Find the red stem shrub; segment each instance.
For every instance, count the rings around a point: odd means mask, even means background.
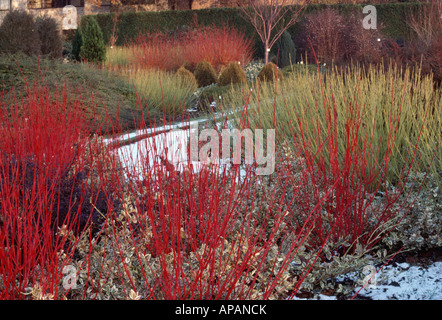
[[[59,286],[63,276],[62,267],[72,259],[75,253],[76,240],[93,222],[99,223],[98,214],[95,210],[98,206],[105,214],[106,200],[94,184],[92,165],[94,161],[94,153],[89,152],[91,143],[81,100],[77,97],[72,104],[68,100],[67,87],[63,88],[61,95],[50,91],[38,79],[34,86],[27,88],[26,94],[19,99],[12,95],[7,100],[3,95],[0,100],[0,293],[2,299],[23,299],[25,294],[32,294],[34,298],[57,298],[61,294]]]
[[[301,179],[295,175],[288,175],[289,184],[298,186],[300,190],[290,207],[299,209],[302,213],[293,215],[293,224],[298,230],[312,215],[311,210],[315,207],[315,224],[307,243],[310,250],[322,249],[325,243],[334,247],[334,254],[342,255],[348,253],[352,254],[359,250],[370,251],[402,218],[409,208],[408,195],[400,200],[405,184],[411,180],[410,171],[417,158],[417,144],[410,155],[410,162],[402,168],[401,180],[393,188],[387,181],[390,155],[395,147],[401,109],[394,111],[391,102],[388,128],[387,147],[385,153],[380,154],[380,141],[374,141],[374,133],[367,130],[363,122],[364,106],[360,104],[357,97],[345,103],[345,113],[344,134],[339,137],[337,105],[333,97],[327,96],[322,88],[322,80],[318,80],[321,87],[323,106],[314,105],[310,114],[316,121],[315,134],[310,136],[306,133],[311,131],[303,125],[306,119],[302,118],[295,119],[301,132],[293,131],[294,151],[297,156],[297,170],[308,172]],[[325,120],[321,119],[320,114],[325,114]],[[379,195],[383,195],[381,201]]]
[[[115,173],[102,178],[106,185],[112,185],[118,196],[125,204],[121,211],[113,211],[106,220],[103,230],[108,240],[106,246],[111,250],[104,250],[107,261],[113,261],[111,268],[104,259],[97,263],[102,265],[99,277],[112,278],[124,288],[124,297],[139,297],[143,299],[260,299],[277,298],[288,294],[302,282],[289,273],[290,264],[314,227],[314,218],[304,222],[300,231],[290,227],[290,215],[284,203],[285,196],[284,189],[288,187],[283,175],[278,174],[269,180],[269,186],[254,175],[254,164],[243,169],[236,165],[229,167],[217,163],[197,168],[195,163],[179,170],[167,161],[166,135],[161,135],[156,139],[146,139],[138,143],[135,152],[129,148],[120,150],[119,161],[112,150],[106,167]],[[95,254],[90,254],[87,265],[96,265]],[[102,296],[98,285],[92,289],[96,297]],[[117,174],[122,166],[127,177]],[[279,192],[273,191],[273,184],[280,186]],[[140,130],[147,130],[145,123],[140,123]],[[241,126],[246,129],[246,117]],[[100,279],[91,282],[100,284]],[[186,129],[181,133],[189,135]],[[296,193],[291,196],[293,201]]]
[[[364,109],[356,100],[346,103],[345,136],[337,136],[337,115],[335,102],[322,91],[323,106],[315,105],[317,117],[316,135],[308,136],[302,118],[293,119],[301,130],[288,138],[294,141],[293,157],[281,149],[275,150],[278,166],[275,173],[263,178],[255,175],[256,166],[213,163],[199,167],[192,163],[179,169],[168,162],[167,135],[164,131],[153,137],[159,125],[151,121],[149,130],[142,120],[137,127],[152,139],[140,140],[135,151],[118,145],[118,139],[109,144],[105,140],[90,138],[80,99],[70,106],[66,93],[52,96],[45,87],[36,84],[21,101],[0,99],[0,298],[11,299],[23,298],[25,293],[32,293],[34,298],[118,298],[169,299],[259,299],[280,298],[296,294],[317,259],[328,259],[321,251],[327,245],[337,243],[336,254],[357,251],[358,244],[367,249],[371,249],[390,228],[389,223],[400,216],[398,197],[401,190],[390,192],[385,179],[391,152],[394,146],[400,111],[396,115],[391,110],[387,151],[380,157],[372,133],[366,130],[361,120]],[[65,265],[77,265],[80,290],[60,289]],[[290,273],[290,266],[297,255],[306,250],[312,253],[302,272],[296,276]],[[248,99],[246,95],[240,130],[248,128]],[[379,191],[385,192],[384,202],[378,207],[374,206],[374,195]],[[325,115],[325,123],[321,123],[319,115],[320,107]],[[407,181],[409,173],[405,167],[403,183]],[[190,127],[180,133],[189,136]],[[139,103],[140,110],[150,110]],[[117,129],[108,133],[116,137]],[[95,227],[95,232],[84,232]]]
[[[339,64],[348,63],[352,61],[360,63],[380,63],[383,57],[382,48],[382,41],[384,37],[381,32],[382,26],[377,29],[364,29],[362,23],[364,15],[354,13],[345,15],[334,9],[328,8],[314,13],[308,14],[303,24],[304,31],[298,37],[298,45],[303,55],[307,54],[307,59],[314,63],[314,57],[315,55],[320,63],[330,63]]]
[[[157,68],[168,71],[172,70],[176,70],[185,63],[187,63],[194,68],[197,63],[204,60],[210,62],[214,67],[218,71],[230,62],[240,62],[243,66],[250,62],[253,53],[251,40],[247,39],[242,33],[234,29],[225,26],[221,27],[208,27],[191,31],[176,37],[172,37],[166,34],[139,35],[134,43],[133,55],[136,62],[143,68]]]

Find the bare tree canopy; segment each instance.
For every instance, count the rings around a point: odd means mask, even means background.
[[[280,0],[247,0],[246,6],[241,6],[240,9],[245,17],[254,27],[264,45],[265,59],[265,63],[268,64],[269,54],[270,50],[283,33],[283,32],[296,23],[299,16],[306,4],[306,1]],[[293,11],[291,6],[296,4],[300,7]],[[287,16],[290,10],[292,15]]]

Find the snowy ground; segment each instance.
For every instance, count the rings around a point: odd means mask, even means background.
[[[407,263],[403,263],[384,267],[376,276],[376,285],[373,285],[373,288],[365,288],[360,291],[358,295],[376,300],[442,300],[442,262],[436,262],[426,267],[418,266],[411,266]]]
[[[387,300],[442,300],[442,262],[435,262],[426,267],[404,263],[388,265],[383,268],[374,275],[370,282],[364,281],[368,284],[364,288],[358,287],[354,290],[354,294],[358,293],[356,299]],[[330,296],[319,294],[309,300],[337,300],[337,296]],[[341,276],[338,280],[349,279],[356,282],[361,281],[352,273]],[[308,299],[294,298],[297,300],[306,300]]]
[[[119,147],[117,152],[122,164],[126,165],[127,169],[131,168],[132,172],[138,172],[140,178],[144,176],[143,171],[149,168],[152,170],[158,161],[158,157],[161,157],[173,165],[175,170],[181,172],[185,169],[192,168],[195,173],[200,170],[206,165],[200,161],[189,161],[188,148],[188,144],[190,140],[190,134],[195,134],[194,129],[182,129],[189,126],[193,128],[193,125],[210,121],[207,117],[191,121],[173,124],[155,128],[155,130],[148,128],[127,133],[114,138],[105,139],[104,143],[111,143],[117,141],[122,141],[135,138],[138,136],[143,136],[158,132],[158,134],[153,135],[138,141]],[[232,158],[222,158],[220,154],[217,163],[221,172],[225,167],[230,168]],[[239,178],[245,176],[246,172],[241,167]],[[143,165],[141,159],[146,162]]]

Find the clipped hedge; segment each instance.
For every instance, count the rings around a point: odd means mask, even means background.
[[[243,18],[239,9],[235,8],[211,8],[207,9],[174,11],[144,12],[126,12],[119,14],[117,26],[118,34],[117,45],[121,45],[133,40],[138,33],[145,33],[168,32],[181,29],[187,27],[191,27],[196,18],[199,26],[215,25],[219,26],[226,24],[243,32],[249,37],[254,39],[255,43],[255,54],[258,56],[263,56],[263,49],[259,38],[251,24]],[[407,14],[413,11],[417,11],[419,7],[426,4],[410,2],[401,3],[374,4],[377,9],[378,23],[383,25],[385,35],[397,39],[410,39],[411,32],[406,22]],[[337,8],[341,13],[349,13],[355,10],[361,11],[365,4],[337,4],[333,5],[319,4],[311,4],[305,8],[298,22],[288,30],[292,36],[300,32],[301,23],[304,15],[329,7]],[[112,30],[114,13],[94,15],[103,33],[104,41],[108,44]],[[84,27],[87,21],[92,16],[83,16],[80,24]],[[296,10],[298,6],[294,6],[292,10]],[[287,12],[290,15],[292,11]]]
[[[121,45],[135,38],[139,32],[146,33],[166,32],[193,26],[195,16],[199,25],[204,26],[212,25],[219,26],[226,24],[246,33],[248,35],[254,34],[254,28],[249,24],[245,24],[239,10],[235,8],[209,8],[211,9],[191,10],[181,10],[152,12],[148,11],[144,12],[126,12],[119,14],[117,26],[117,33],[118,39],[116,44]],[[99,14],[94,16],[101,28],[106,44],[109,40],[112,32],[114,12],[107,14]],[[86,15],[82,17],[81,23],[82,27],[91,16]]]
[[[202,61],[197,63],[194,74],[195,77],[198,85],[198,87],[204,87],[213,84],[217,82],[217,78],[216,73],[213,67],[209,62],[205,61]]]
[[[235,62],[231,62],[223,69],[219,76],[218,81],[218,85],[220,86],[224,86],[229,85],[235,83],[245,83],[247,82],[247,78],[245,72],[244,72],[239,64]]]
[[[269,81],[273,81],[276,79],[281,81],[284,77],[282,71],[278,68],[276,64],[270,62],[264,66],[259,73],[257,77],[257,79],[261,82]]]

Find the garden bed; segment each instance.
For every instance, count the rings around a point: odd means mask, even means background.
[[[99,25],[90,17],[84,18],[85,28],[76,31],[71,51],[64,61],[5,54],[0,55],[0,285],[0,298],[11,299],[255,300],[339,299],[440,299],[442,265],[441,140],[441,91],[437,78],[440,67],[436,29],[433,40],[424,44],[418,19],[411,27],[418,37],[411,47],[418,50],[411,54],[394,39],[385,39],[378,33],[352,33],[360,24],[330,9],[309,15],[303,22],[318,58],[313,65],[307,64],[307,54],[287,32],[276,45],[285,55],[269,51],[271,63],[251,61],[253,40],[231,27],[197,27],[178,30],[141,34],[123,47],[116,47],[116,20],[109,45],[104,43]],[[13,34],[17,29],[12,18],[0,33]],[[16,16],[29,22],[27,34],[33,31],[33,18],[22,12]],[[424,64],[414,65],[416,57],[424,54]],[[15,42],[11,36],[6,49],[13,51]],[[372,45],[360,46],[362,38]],[[439,16],[430,24],[436,28]],[[423,12],[434,18],[433,10]],[[391,64],[382,60],[392,57]]]

